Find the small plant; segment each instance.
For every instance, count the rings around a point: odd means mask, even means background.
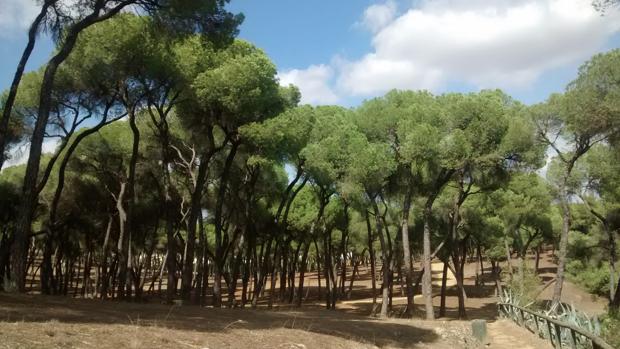
[[[531,268],[519,268],[513,275],[508,274],[504,277],[507,289],[510,290],[511,297],[515,300],[517,300],[521,303],[514,305],[529,306],[534,303],[539,292],[539,286],[541,282],[540,278]]]
[[[602,334],[603,338],[613,347],[620,348],[620,311],[611,311],[601,319]]]
[[[554,317],[561,321],[582,329],[588,332],[598,336],[601,334],[601,325],[597,317],[590,317],[585,313],[576,309],[573,305],[569,305],[560,303],[556,307],[556,312],[555,316],[551,315],[551,317]]]
[[[508,287],[503,290],[503,294],[499,296],[502,303],[505,303],[526,308],[530,307],[534,302],[525,302],[525,301],[520,292],[516,292],[511,288]]]
[[[573,260],[567,264],[566,269],[568,273],[567,275],[569,279],[582,286],[590,293],[600,296],[607,296],[609,293],[609,277],[610,277],[608,268],[603,266],[598,266],[584,265],[584,263],[578,260]]]
[[[578,310],[572,305],[562,304],[554,304],[547,303],[547,308],[525,298],[520,292],[516,292],[508,287],[500,297],[500,302],[529,309],[547,317],[552,318],[581,329],[596,336],[602,336],[601,323],[596,317],[590,317],[585,313]],[[522,313],[516,308],[509,307],[503,309],[505,316],[522,325],[537,331],[539,336],[546,339],[553,338],[553,342],[557,341],[558,334],[554,331],[549,331],[547,324],[542,318],[538,318],[538,325],[535,317],[531,315]],[[605,330],[603,333],[604,337],[613,344],[613,335],[620,332],[620,316],[616,318],[612,317],[607,317],[604,324]],[[588,349],[592,348],[591,341],[582,336],[576,335],[576,344],[578,349]],[[569,329],[561,329],[559,335],[561,342],[567,346],[571,343],[571,334]],[[620,341],[620,336],[615,340]],[[612,337],[611,341],[608,337]]]
[[[589,316],[585,313],[578,310],[572,305],[558,303],[553,305],[545,311],[545,315],[576,327],[597,336],[601,336],[601,325],[598,318]],[[586,349],[593,348],[589,340],[583,336],[577,335],[576,340],[577,347]],[[569,345],[570,341],[570,332],[568,331],[562,331],[560,335],[562,343]]]
[[[16,293],[18,290],[17,285],[15,281],[8,278],[9,277],[4,277],[3,282],[3,288],[4,292],[9,293]]]

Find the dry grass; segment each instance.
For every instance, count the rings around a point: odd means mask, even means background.
[[[306,280],[311,295],[302,309],[277,304],[273,310],[229,309],[202,308],[195,306],[164,306],[155,298],[148,304],[144,304],[26,295],[0,295],[0,348],[211,348],[289,348],[293,349],[324,348],[460,348],[477,347],[471,341],[469,323],[462,321],[427,321],[399,319],[380,320],[368,317],[372,309],[372,303],[368,270],[363,270],[350,299],[339,303],[337,312],[325,310],[317,299],[317,280],[311,273]],[[487,271],[484,287],[474,286],[474,265],[469,263],[466,267],[467,312],[470,319],[483,318],[493,322],[497,315],[492,281]],[[526,332],[522,334],[516,326],[496,322],[489,325],[490,335],[498,343],[491,343],[491,348],[521,348],[523,343],[529,343],[528,347],[541,347],[534,336]],[[601,305],[590,300],[585,293],[569,284],[564,295],[596,314]],[[457,304],[456,289],[448,291],[446,320],[456,317]],[[407,301],[399,287],[395,287],[393,315],[399,315]],[[554,266],[549,255],[541,263],[544,278],[551,276]],[[422,300],[416,296],[416,316],[423,317]],[[434,272],[433,278],[437,283],[441,275]],[[434,297],[434,304],[439,306],[439,297]]]
[[[379,320],[338,311],[330,311],[312,308],[301,311],[285,310],[236,310],[170,306],[155,304],[136,304],[37,296],[1,295],[0,303],[0,348],[224,348],[441,348],[462,348],[468,346],[468,324],[464,322],[427,322],[411,320]]]

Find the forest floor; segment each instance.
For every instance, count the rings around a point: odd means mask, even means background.
[[[113,302],[32,295],[1,295],[0,300],[0,348],[100,348],[105,349],[136,348],[280,348],[284,349],[321,348],[435,348],[439,349],[478,348],[482,347],[471,338],[469,321],[430,321],[398,319],[381,320],[349,313],[345,311],[328,311],[312,306],[297,310],[278,308],[274,310],[222,309]],[[496,349],[547,348],[548,344],[507,320],[492,320],[488,325],[490,345],[486,348]]]
[[[415,319],[398,319],[407,301],[398,285],[394,287],[393,318],[382,320],[368,316],[372,310],[371,282],[366,270],[361,267],[359,279],[355,283],[350,299],[338,303],[336,311],[325,310],[316,298],[318,291],[318,280],[315,273],[308,276],[308,300],[301,309],[277,303],[271,311],[263,306],[256,310],[202,308],[195,306],[165,306],[157,299],[152,299],[146,304],[44,296],[0,294],[0,348],[271,348],[431,348],[446,349],[482,347],[471,338],[471,326],[469,322],[456,320],[457,304],[453,275],[448,273],[447,317],[432,321],[419,320],[423,316],[422,298],[416,297]],[[483,347],[494,349],[531,348],[550,348],[549,344],[507,320],[497,319],[496,301],[492,280],[485,277],[483,286],[475,286],[476,267],[473,263],[466,266],[467,313],[469,319],[484,319],[488,321],[489,344]],[[593,315],[604,312],[605,302],[588,294],[568,281],[564,287],[563,300]],[[555,267],[551,255],[544,255],[540,264],[543,282],[551,280]],[[440,285],[442,264],[436,262],[433,266],[433,284]],[[541,295],[542,299],[548,298],[553,290],[552,284]],[[439,306],[438,294],[433,300]]]

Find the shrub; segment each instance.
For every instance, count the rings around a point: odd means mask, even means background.
[[[535,273],[533,269],[527,268],[516,268],[514,275],[506,274],[504,275],[504,279],[506,286],[520,301],[521,305],[533,304],[539,292],[541,281],[540,277]]]
[[[620,312],[610,312],[601,319],[602,335],[606,342],[615,348],[620,348]]]
[[[16,293],[17,291],[17,285],[15,281],[10,279],[7,277],[6,276],[3,280],[2,287],[3,291],[7,293]]]
[[[567,264],[566,269],[569,279],[585,288],[590,293],[602,296],[607,296],[609,293],[609,270],[604,266],[597,267],[583,264],[583,262],[577,260],[573,260]]]

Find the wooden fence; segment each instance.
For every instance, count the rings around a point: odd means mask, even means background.
[[[549,340],[554,348],[560,349],[566,347],[573,349],[581,349],[585,348],[600,349],[614,349],[613,347],[595,335],[574,326],[538,313],[532,310],[518,306],[506,303],[498,303],[498,311],[501,316],[511,319],[519,325],[527,329],[536,334],[540,337]]]

